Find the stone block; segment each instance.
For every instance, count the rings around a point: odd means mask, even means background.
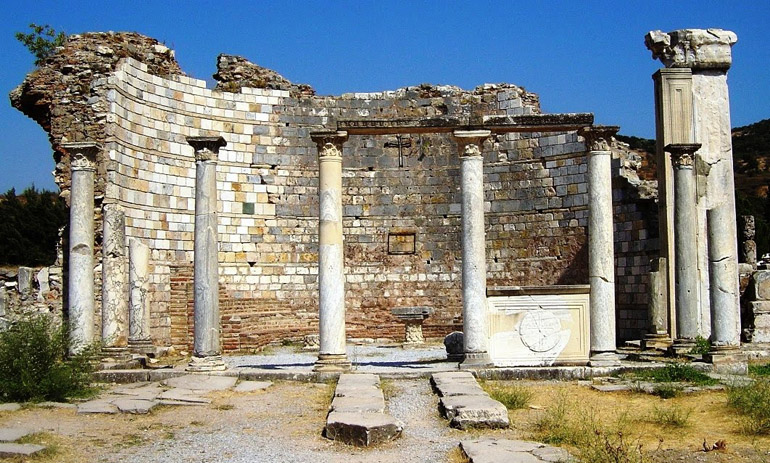
[[[190,374],[165,380],[163,383],[168,386],[178,388],[187,389],[195,391],[217,391],[230,389],[237,383],[237,377],[233,376],[201,375]]]
[[[354,396],[342,397],[338,396],[333,399],[330,408],[332,412],[355,413],[385,413],[385,403],[382,395],[380,392],[379,397],[368,397]]]
[[[752,280],[752,286],[755,298],[758,300],[770,300],[770,270],[759,270],[754,272]]]
[[[113,403],[121,413],[140,414],[148,414],[154,407],[158,405],[157,401],[131,398],[122,398],[120,399],[116,399]]]
[[[499,402],[487,396],[451,396],[441,398],[439,405],[442,415],[450,420],[450,425],[459,429],[478,428],[505,428],[509,426],[508,412],[505,406]]]
[[[29,457],[45,449],[43,445],[31,444],[1,443],[0,443],[0,458]]]
[[[2,427],[0,430],[0,442],[13,442],[18,440],[32,433],[29,429],[21,428],[8,428]]]
[[[328,416],[325,431],[325,436],[330,439],[344,442],[348,444],[362,447],[376,445],[399,437],[404,427],[391,416],[380,413],[354,413],[332,412]]]

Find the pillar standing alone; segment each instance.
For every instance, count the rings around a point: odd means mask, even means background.
[[[154,349],[151,339],[150,324],[149,275],[150,248],[138,239],[132,238],[129,245],[129,337],[129,344],[131,351],[142,354],[151,353]]]
[[[319,261],[318,265],[319,285],[319,323],[320,345],[318,359],[314,367],[314,371],[348,371],[351,365],[346,354],[344,250],[343,242],[342,205],[342,146],[349,134],[341,130],[311,133],[311,139],[317,144],[319,160]]]
[[[121,357],[125,355],[128,337],[127,261],[125,239],[125,213],[117,203],[110,203],[103,206],[102,274],[102,352],[106,355]]]
[[[101,145],[91,142],[67,143],[61,146],[70,154],[71,170],[71,179],[69,239],[68,294],[69,328],[70,338],[69,350],[71,354],[77,354],[94,342],[95,307],[94,286],[94,194],[95,164],[97,155],[102,149]]]
[[[581,129],[577,132],[585,138],[585,143],[588,150],[588,164],[589,186],[588,196],[589,215],[588,232],[589,236],[590,330],[590,354],[589,365],[594,366],[614,366],[620,364],[616,351],[614,242],[612,193],[611,154],[610,146],[611,140],[618,130],[618,126],[593,126]]]
[[[194,251],[194,340],[193,357],[188,367],[189,371],[202,371],[223,370],[227,367],[222,360],[220,340],[220,319],[218,289],[218,257],[216,167],[220,148],[227,145],[222,136],[208,137],[187,137],[187,141],[195,149],[196,169]]]
[[[460,159],[462,207],[462,286],[464,359],[460,367],[469,368],[483,367],[491,364],[488,348],[489,341],[486,290],[486,256],[485,233],[483,164],[482,148],[484,140],[492,133],[488,130],[455,130],[453,136],[458,145]]]

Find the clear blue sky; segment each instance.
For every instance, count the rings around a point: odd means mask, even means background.
[[[7,100],[0,108],[0,121],[5,141],[0,151],[0,193],[14,186],[18,191],[33,183],[38,187],[53,188],[51,149],[44,131],[8,104],[7,95],[33,67],[33,58],[13,36],[15,31],[28,31],[28,23],[46,24],[70,34],[91,31],[136,31],[159,39],[175,50],[184,72],[211,82],[219,52],[242,55],[256,63],[274,69],[294,82],[312,84],[320,94],[386,90],[426,82],[471,88],[483,83],[510,82],[540,94],[543,109],[548,112],[594,112],[597,123],[621,125],[621,134],[654,137],[654,110],[651,74],[660,67],[645,48],[643,38],[648,30],[716,27],[735,31],[740,39],[733,49],[734,63],[729,75],[733,127],[770,118],[770,1],[511,1],[489,2],[430,1],[280,1],[91,1],[5,1],[0,29],[0,49],[4,58],[0,71],[0,89]]]

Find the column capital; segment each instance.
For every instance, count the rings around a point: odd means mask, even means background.
[[[188,143],[194,148],[196,161],[216,161],[218,158],[219,149],[227,145],[227,143],[222,136],[188,136],[186,139]]]
[[[680,169],[692,169],[694,162],[694,154],[702,145],[698,143],[690,144],[670,144],[665,146],[664,150],[670,153],[674,167]]]
[[[348,131],[320,131],[309,134],[311,138],[317,145],[319,159],[328,158],[341,159],[342,155],[342,145],[348,138]]]
[[[668,68],[713,69],[727,71],[731,65],[731,48],[737,41],[737,36],[734,32],[720,29],[682,29],[666,33],[660,30],[650,31],[645,37],[645,44],[652,53],[653,59],[659,59]]]
[[[610,143],[613,136],[618,132],[619,128],[618,126],[613,126],[596,125],[592,126],[587,126],[582,128],[577,131],[578,135],[582,136],[585,140],[585,144],[589,151],[610,151]]]
[[[452,136],[457,143],[461,157],[478,157],[482,156],[482,150],[481,150],[484,140],[488,138],[491,134],[491,130],[454,130]]]
[[[70,155],[71,170],[94,170],[95,168],[97,154],[101,152],[103,148],[101,144],[94,142],[70,142],[61,144],[63,149],[67,151]]]

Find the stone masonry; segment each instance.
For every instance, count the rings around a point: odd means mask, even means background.
[[[469,91],[449,86],[420,85],[386,92],[317,96],[310,86],[295,84],[240,57],[219,56],[216,89],[208,89],[203,81],[184,76],[169,50],[152,39],[124,32],[76,35],[10,94],[13,105],[38,122],[49,134],[57,164],[56,179],[65,197],[70,198],[70,158],[62,144],[86,141],[104,146],[96,161],[94,192],[95,270],[102,262],[102,206],[117,203],[125,215],[125,240],[138,239],[149,246],[150,329],[153,343],[190,350],[193,343],[193,262],[195,207],[195,155],[186,137],[221,136],[228,144],[219,150],[216,179],[218,225],[219,301],[222,351],[255,349],[281,339],[298,339],[318,332],[318,152],[309,132],[334,129],[337,120],[443,117],[479,121],[484,116],[541,114],[538,96],[512,84],[486,84]],[[404,326],[390,313],[393,307],[430,306],[436,310],[423,326],[425,337],[443,336],[461,326],[461,177],[457,143],[448,132],[399,135],[351,135],[342,152],[342,221],[344,241],[346,336],[401,339]],[[494,134],[480,146],[482,162],[487,286],[582,284],[588,283],[588,167],[585,143],[574,131]],[[647,328],[647,265],[657,250],[656,210],[635,199],[654,197],[654,186],[638,182],[632,153],[612,145],[617,322],[618,340],[640,338]],[[101,272],[95,274],[95,327],[101,324]]]

